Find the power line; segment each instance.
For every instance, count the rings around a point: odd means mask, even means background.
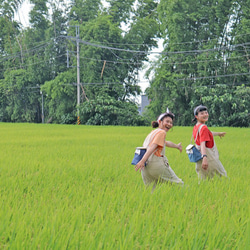
[[[204,77],[194,77],[188,78],[176,79],[176,80],[180,81],[199,80],[207,79],[222,78],[227,77],[238,76],[249,75],[250,77],[250,72],[246,73],[238,73],[223,75],[210,76]]]
[[[113,50],[127,52],[135,54],[141,53],[144,54],[164,54],[168,55],[173,54],[184,54],[201,53],[215,51],[224,51],[232,49],[232,47],[242,47],[246,45],[250,45],[250,42],[246,43],[227,46],[223,46],[220,48],[209,49],[203,50],[199,50],[179,51],[158,52],[152,51],[148,51],[132,50],[113,47],[106,46],[101,44],[86,42],[88,41],[79,40],[81,43],[87,45],[101,48],[110,50],[119,60],[131,60],[129,59],[123,59],[113,53]],[[1,58],[0,57],[0,61],[7,60],[20,57],[20,56],[24,57],[24,54],[27,54],[35,51],[35,52],[50,45],[59,39],[63,39],[68,38],[75,39],[75,37],[71,37],[71,36],[67,37],[62,35],[57,37],[54,39],[53,37],[53,41],[46,42],[24,51],[22,53],[20,52],[14,54],[10,54]]]
[[[234,45],[230,45],[231,49],[227,46],[221,46],[221,48],[208,49],[202,50],[198,50],[180,51],[159,52],[149,51],[143,51],[137,50],[123,49],[114,47],[110,47],[105,45],[102,45],[94,43],[81,40],[80,39],[80,43],[91,46],[100,48],[118,51],[121,51],[131,53],[151,54],[163,54],[167,55],[172,54],[183,54],[200,53],[216,51],[221,51],[232,50],[233,48],[240,47],[247,45],[250,45],[250,42],[239,44]],[[71,38],[73,38],[72,36]]]
[[[208,88],[215,88],[228,86],[237,87],[243,87],[248,88],[250,87],[250,83],[241,82],[243,83],[239,83],[223,84],[215,84],[199,85],[193,85],[189,86],[185,85],[186,86],[179,86],[178,84],[178,89],[194,89],[207,87]],[[160,90],[171,90],[170,87],[161,86],[156,89]],[[155,86],[151,87],[151,88],[155,88],[153,87]]]
[[[44,64],[45,62],[49,62],[52,60],[50,59],[46,60],[44,60],[32,63],[27,64],[23,64],[19,67],[6,68],[1,70],[0,71],[0,72],[4,72],[8,70],[14,70],[26,68],[30,66],[36,65],[39,64]],[[54,59],[61,58],[59,57],[65,56],[64,53],[63,55],[59,55],[53,58]]]
[[[177,79],[175,80],[182,81],[199,80],[205,79],[222,78],[234,76],[237,76],[250,75],[250,73],[236,73],[232,74],[229,74],[213,76],[195,77],[189,78],[185,78]],[[30,66],[44,63],[50,61],[48,60],[45,60],[41,61],[29,64],[24,65],[19,67],[9,68],[4,70],[0,70],[0,72],[3,71],[1,72],[8,70],[12,70],[21,69],[25,67],[29,67]],[[60,55],[54,58],[59,58],[65,55]],[[89,85],[93,84],[97,84],[95,83],[88,83]],[[133,64],[135,63],[130,63]],[[100,84],[102,83],[97,83]],[[98,60],[97,58],[96,60]],[[107,62],[109,62],[108,60]],[[139,82],[141,82],[140,80]]]
[[[119,51],[131,53],[151,54],[163,54],[167,55],[174,54],[182,54],[201,53],[215,51],[219,51],[236,50],[232,48],[242,47],[246,45],[250,45],[250,42],[226,46],[221,46],[217,48],[201,50],[193,49],[195,50],[179,51],[158,52],[152,51],[146,51],[134,50],[119,48],[115,47],[111,47],[106,45],[86,41],[80,40],[79,42],[83,44],[104,49]],[[75,40],[75,37],[69,36],[67,37],[70,39]]]
[[[171,65],[175,66],[176,65],[195,64],[203,63],[216,62],[221,61],[221,63],[236,59],[243,58],[247,57],[247,55],[243,55],[241,56],[233,57],[229,57],[224,60],[223,58],[214,60],[205,60],[187,61],[167,63],[163,62],[159,63],[162,65]],[[115,61],[109,60],[92,58],[84,57],[79,57],[82,59],[86,60],[90,60],[99,62],[103,62],[105,61],[108,63],[118,64],[137,65],[141,66],[141,62],[131,62],[131,59],[123,59],[121,58]],[[22,69],[22,68],[38,64],[46,62],[48,62],[50,59],[46,60],[45,60],[33,63],[25,64],[26,65],[23,64],[19,67],[8,68],[0,70],[0,72],[3,72],[7,70]],[[66,54],[62,54],[64,55],[60,55],[53,58],[55,59],[64,56],[66,56]],[[24,55],[23,58],[26,58]],[[16,57],[14,58],[18,58],[20,57]],[[184,70],[184,69],[185,68],[181,69]]]
[[[24,54],[27,54],[32,52],[36,52],[43,48],[44,48],[50,45],[55,42],[55,40],[59,39],[60,38],[65,38],[63,37],[58,37],[55,39],[53,38],[54,41],[43,42],[39,45],[36,46],[29,49],[27,49],[22,52],[15,53],[13,54],[9,54],[5,56],[3,56],[0,58],[0,62],[1,60],[3,61],[15,58],[19,58],[20,56],[24,57],[23,53]]]
[[[221,58],[221,59],[208,60],[204,60],[188,61],[176,62],[168,63],[162,62],[159,64],[168,65],[176,65],[193,64],[203,63],[214,62],[219,62],[217,61],[224,62],[228,62],[226,61],[242,58],[247,57],[247,55],[243,55],[241,56],[233,57],[229,57],[225,59]],[[121,64],[136,65],[142,63],[140,62],[131,62],[131,59],[119,59],[115,61],[111,60],[100,59],[84,57],[81,57],[79,58],[93,61],[102,62],[106,61],[108,63]]]
[[[138,65],[142,62],[126,62],[125,60],[127,59],[124,59],[124,61],[116,61],[108,60],[99,59],[91,58],[83,57],[79,57],[82,59],[89,60],[93,61],[102,62],[106,61],[106,63],[121,64],[134,65]]]
[[[178,88],[191,88],[208,87],[216,87],[214,88],[221,86],[235,86],[250,85],[250,83],[248,82],[242,82],[240,83],[232,83],[214,84],[202,85],[186,86],[182,86],[178,85]],[[105,86],[110,85],[122,85],[125,83],[123,82],[88,82],[84,83],[80,83],[84,86],[90,86],[101,85]],[[40,86],[28,86],[26,87],[22,87],[22,89],[40,89]],[[59,85],[62,86],[77,86],[77,83],[63,83]],[[10,86],[6,86],[6,89],[12,89],[18,86],[19,85],[14,85]],[[29,93],[37,93],[37,91],[30,92],[29,90]],[[144,81],[139,81],[142,82]]]
[[[214,41],[212,40],[219,41],[217,40],[221,38],[219,36],[218,38],[206,39],[199,40],[195,41],[186,42],[174,43],[171,42],[171,45],[184,45],[189,44],[204,43]],[[110,44],[110,45],[127,46],[152,46],[152,44],[142,43],[113,43],[107,42],[106,45]],[[250,36],[250,33],[246,33],[248,34],[243,34],[235,35],[234,38],[237,37]],[[98,42],[94,42],[101,45],[102,45],[102,44]],[[162,37],[161,39],[163,39]]]
[[[130,50],[121,49],[113,47],[103,46],[105,45],[99,45],[95,43],[90,43],[85,41],[79,40],[79,42],[83,43],[83,44],[110,50],[116,57],[117,61],[108,60],[104,60],[91,58],[80,57],[83,59],[93,60],[100,61],[105,61],[109,63],[123,63],[131,65],[139,65],[142,63],[140,62],[125,62],[130,60],[132,59],[123,59],[118,56],[114,54],[112,50],[124,51],[129,52],[134,54],[139,53],[154,53],[161,54],[166,53],[164,52],[150,52],[146,51]],[[187,78],[179,79],[177,80],[190,80],[209,79],[221,77],[238,76],[247,75],[250,73],[243,73],[239,74],[235,73],[236,74],[214,76],[200,77]],[[60,36],[58,37],[52,41],[46,42],[36,46],[26,51],[25,53],[36,51],[45,47],[51,44],[60,38],[69,38],[64,36]],[[206,60],[204,61],[189,61],[170,63],[166,63],[162,62],[162,64],[168,64],[172,65],[196,63],[206,62],[213,61],[219,61],[217,60]],[[197,51],[204,52],[219,50],[215,48],[216,49],[204,50],[198,50],[184,51],[166,52],[167,53],[165,54],[174,53],[178,53],[176,54],[185,53],[196,53]],[[50,58],[49,60],[45,60],[33,63],[27,65],[21,65],[20,68],[27,67],[33,65],[39,64],[50,61]],[[7,60],[14,57],[20,56],[20,53],[16,53],[11,56],[3,58]],[[241,46],[249,45],[250,43],[244,43],[242,44],[238,44],[234,45],[235,48]],[[55,57],[53,59],[61,57],[64,55],[60,55]],[[68,37],[75,40],[75,37],[69,37],[71,36]],[[233,59],[229,57],[230,58],[226,58],[226,60]],[[235,59],[240,58],[240,57],[235,57]],[[15,70],[19,67],[14,67]],[[242,57],[246,57],[246,55],[242,56]],[[222,57],[221,60],[225,60]],[[227,49],[229,49],[233,46],[229,46],[231,47]]]
[[[176,65],[193,64],[203,63],[214,62],[218,62],[218,61],[222,62],[226,62],[230,60],[238,59],[240,58],[247,57],[247,55],[241,55],[243,56],[229,57],[225,58],[227,59],[220,58],[222,59],[207,60],[203,60],[189,61],[175,62],[169,63],[161,62],[161,64],[166,65]]]
[[[86,45],[103,48],[105,49],[121,51],[132,53],[154,54],[164,54],[168,55],[173,54],[180,54],[185,53],[183,54],[192,53],[200,53],[214,51],[223,51],[232,49],[233,47],[237,47],[241,46],[250,45],[250,42],[239,44],[225,46],[221,46],[218,48],[202,50],[198,50],[178,51],[159,52],[153,51],[147,51],[133,50],[121,48],[107,46],[97,42],[92,43],[90,42],[80,40],[80,42]],[[55,38],[51,38],[52,41],[46,42],[41,42],[41,44],[34,47],[27,50],[24,50],[23,53],[24,54],[31,52],[36,51],[39,49],[47,46],[59,39],[63,39],[68,38],[75,39],[75,37],[61,35]],[[171,43],[171,45],[199,43],[209,42],[214,39],[210,39],[208,40],[194,41],[179,43]],[[19,52],[14,54],[10,54],[1,58],[0,59],[1,60],[6,60],[11,59],[17,57],[21,55],[21,52]],[[137,45],[135,46],[143,45],[150,46],[150,44],[135,44],[113,43],[105,43],[107,44],[111,44],[121,46],[132,46]],[[250,35],[250,34],[243,34],[234,36],[235,37],[240,37]]]

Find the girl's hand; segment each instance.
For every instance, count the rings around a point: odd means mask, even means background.
[[[226,132],[212,132],[213,136],[219,136],[221,138],[225,136]]]
[[[174,143],[170,141],[165,141],[165,144],[167,147],[174,148],[178,149],[181,153],[182,151],[182,147],[181,143],[177,144]]]
[[[141,160],[142,161],[140,161],[135,165],[135,169],[136,171],[140,170],[140,171],[144,169],[145,167],[145,162]]]
[[[202,168],[205,170],[207,170],[208,166],[208,162],[207,157],[204,157],[202,160]]]
[[[140,171],[144,169],[145,168],[145,164],[150,155],[156,150],[157,146],[158,145],[154,143],[148,147],[146,152],[141,160],[135,165],[135,169],[136,171],[140,170]]]
[[[220,138],[220,139],[225,136],[226,133],[224,132],[219,132],[218,134]]]
[[[178,145],[177,143],[177,148],[180,152],[181,154],[182,150],[182,146],[180,142]]]

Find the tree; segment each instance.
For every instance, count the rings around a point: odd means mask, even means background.
[[[55,123],[74,123],[76,120],[76,109],[75,111],[76,103],[76,88],[73,84],[75,77],[74,71],[66,71],[60,74],[53,80],[48,81],[43,85],[42,90],[46,95],[45,103],[46,115],[47,119]]]
[[[125,35],[121,28],[121,24],[127,22],[130,13],[131,7],[126,3],[121,4],[116,1],[110,1],[110,6],[100,11],[96,17],[91,13],[90,18],[85,18],[85,22],[79,23],[80,17],[75,16],[82,11],[74,11],[75,22],[71,22],[71,26],[80,25],[80,69],[81,73],[80,78],[86,93],[89,100],[104,99],[108,96],[118,102],[124,102],[125,106],[130,104],[129,98],[140,93],[140,89],[138,85],[138,71],[142,66],[144,60],[147,60],[147,52],[151,47],[156,45],[155,37],[158,31],[156,22],[153,13],[154,9],[151,9],[153,1],[140,1],[140,4],[134,12],[140,14],[133,16],[133,22]],[[76,66],[76,57],[71,57],[70,65]],[[70,50],[76,52],[76,44],[73,40]],[[143,53],[132,53],[128,51],[131,50],[143,50]],[[69,33],[73,36],[74,28],[70,28]],[[85,115],[81,119],[82,123],[85,123]],[[118,44],[123,44],[123,48],[117,46]],[[136,39],[138,44],[132,42]],[[123,106],[116,104],[121,108]],[[90,104],[86,103],[87,107]],[[116,15],[114,11],[117,11]]]
[[[40,96],[39,90],[39,86],[31,87],[31,83],[29,81],[29,76],[26,70],[22,69],[17,70],[5,71],[4,81],[3,79],[0,83],[1,87],[1,93],[4,98],[1,103],[1,121],[22,122],[36,122],[39,120],[40,112],[39,100]]]
[[[10,0],[6,1],[1,1],[1,5],[0,10],[1,16],[4,16],[8,18],[9,19],[13,19],[15,13],[18,9],[20,5],[25,1],[23,0]]]
[[[248,127],[250,123],[249,109],[250,107],[249,100],[250,88],[243,85],[235,87],[232,92],[227,90],[228,86],[226,85],[218,85],[217,87],[207,90],[206,88],[198,90],[205,92],[201,99],[202,102],[206,104],[209,108],[209,113],[211,118],[208,124],[212,126],[216,126],[218,125],[223,126]]]
[[[69,17],[71,21],[75,21],[79,23],[84,23],[93,20],[98,17],[102,3],[101,5],[101,0],[72,0],[70,4],[70,8]]]
[[[7,15],[2,15],[4,16],[0,16],[0,57],[1,55],[0,64],[1,68],[0,73],[0,78],[3,78],[4,73],[4,69],[7,67],[13,67],[18,60],[14,60],[16,59],[16,55],[15,54],[17,51],[15,48],[15,42],[18,41],[16,37],[18,36],[20,31],[19,32],[20,27],[18,23],[17,22],[12,20],[12,17],[8,17]],[[18,52],[20,51],[20,48],[18,48]]]
[[[107,9],[108,14],[112,17],[112,21],[117,24],[118,24],[118,28],[122,23],[126,23],[125,24],[129,23],[132,10],[133,10],[133,5],[135,2],[135,0],[119,1],[121,0],[107,0],[108,4],[109,2],[109,6]]]
[[[125,101],[117,100],[107,94],[102,94],[104,95],[99,95],[94,99],[87,102],[81,104],[80,111],[80,115],[87,125],[112,125],[135,126],[140,126],[146,124],[145,120],[140,116],[138,115],[138,111],[136,106],[133,102],[129,101]]]
[[[151,114],[165,110],[167,106],[177,114],[176,121],[178,125],[189,125],[193,115],[192,111],[195,106],[202,103],[211,107],[211,114],[220,108],[218,105],[224,106],[226,114],[230,116],[232,99],[230,97],[236,95],[240,81],[236,81],[238,74],[249,70],[240,70],[240,62],[238,69],[233,59],[234,49],[238,47],[230,31],[234,26],[234,17],[240,13],[233,8],[235,1],[228,1],[224,0],[216,1],[198,1],[190,0],[186,1],[180,0],[176,1],[161,1],[158,10],[161,27],[162,36],[165,40],[164,47],[164,52],[158,62],[157,66],[153,65],[151,69],[155,71],[155,75],[148,90],[148,94],[152,101],[149,110]],[[210,122],[215,125],[221,125],[225,124],[230,125],[230,122],[223,123],[222,118],[216,121],[218,114]],[[213,100],[216,92],[219,101]],[[241,5],[241,8],[236,8],[244,11]],[[237,16],[237,20],[242,19]],[[246,74],[244,83],[246,83]],[[242,5],[246,4],[241,1]]]

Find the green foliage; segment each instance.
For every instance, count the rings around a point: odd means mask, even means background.
[[[47,29],[49,25],[48,16],[48,9],[46,4],[47,2],[47,0],[30,0],[31,3],[34,4],[34,5],[29,15],[30,15],[30,20],[29,20],[33,28],[32,33],[29,34],[32,35],[33,39],[33,41],[41,41],[45,40],[46,36],[45,38],[46,29]]]
[[[107,95],[98,96],[93,100],[88,101],[81,104],[80,111],[80,118],[83,123],[87,125],[114,125],[135,126],[140,126],[145,125],[145,121],[142,117],[138,115],[137,106],[133,103],[129,101],[123,101],[117,100],[113,98],[106,94]]]
[[[147,51],[156,44],[154,38],[157,31],[157,25],[151,10],[148,6],[152,7],[152,1],[146,4],[141,3],[144,8],[139,8],[133,12],[141,14],[133,18],[133,23],[129,28],[128,32],[124,35],[120,27],[121,22],[126,22],[128,16],[130,15],[131,7],[128,2],[120,3],[112,1],[107,9],[96,17],[85,22],[80,27],[81,40],[92,42],[98,46],[91,46],[87,45],[81,46],[81,58],[85,59],[81,64],[81,82],[88,84],[83,84],[85,92],[91,103],[99,103],[99,99],[104,100],[108,99],[115,103],[114,107],[106,109],[107,114],[104,120],[102,115],[94,113],[92,108],[87,108],[92,112],[86,112],[88,115],[81,116],[81,122],[85,124],[121,124],[126,125],[139,124],[143,124],[142,118],[138,114],[136,106],[133,104],[133,109],[132,120],[128,119],[123,120],[123,117],[129,117],[123,115],[124,109],[130,110],[131,103],[127,101],[129,97],[138,95],[141,92],[137,82],[138,70],[143,66],[142,62],[147,59],[147,54],[142,54],[134,55],[130,53],[122,51],[103,49],[100,45],[115,47],[119,44],[127,44],[128,49]],[[88,106],[90,103],[84,103],[83,106]],[[74,59],[73,64],[77,64]],[[136,40],[138,44],[133,43]]]
[[[12,19],[13,18],[15,13],[24,0],[10,0],[6,1],[2,0],[1,3],[0,9],[1,13],[0,11],[1,16],[4,16],[10,19]]]
[[[220,85],[215,88],[209,89],[210,88],[201,89],[197,89],[196,92],[203,92],[198,94],[202,95],[201,102],[206,104],[209,108],[209,113],[212,121],[208,123],[212,125],[217,125],[216,123],[214,124],[215,116],[219,124],[223,126],[248,127],[250,123],[250,117],[249,113],[250,107],[249,97],[250,93],[250,87],[245,87],[244,85],[236,87],[236,89],[232,89],[232,91],[224,91],[228,88],[226,85],[222,86]]]
[[[122,64],[116,65],[117,57],[115,53],[111,54],[109,50],[104,50],[101,48],[86,45],[81,48],[81,57],[86,59],[82,61],[81,69],[81,76],[82,82],[89,83],[112,82],[121,82],[125,78],[127,73],[126,68]],[[102,15],[93,20],[89,22],[83,26],[81,26],[81,34],[83,34],[82,40],[87,41],[93,41],[98,42],[103,44],[116,43],[120,43],[122,38],[121,37],[121,30],[115,25],[111,21],[111,17],[106,15]],[[120,94],[124,96],[124,92]],[[102,72],[102,67],[103,69],[103,75]],[[87,59],[91,58],[91,60]]]
[[[39,104],[40,95],[39,90],[39,86],[33,86],[29,79],[29,75],[27,71],[22,69],[17,70],[7,71],[6,70],[4,78],[0,83],[1,87],[1,95],[3,98],[1,102],[1,121],[22,122],[34,122],[40,119],[39,116],[40,115]]]
[[[133,5],[135,1],[136,0],[119,1],[121,0],[107,0],[110,6],[108,9],[108,13],[112,18],[113,22],[119,24],[119,26],[122,22],[126,23],[129,22],[130,18],[130,15],[132,11]]]
[[[69,13],[70,20],[72,20],[80,22],[87,22],[97,17],[101,6],[101,1],[99,0],[71,0],[70,12]]]
[[[248,9],[249,1],[245,2],[241,1],[236,4],[234,1],[198,1],[190,0],[186,1],[180,0],[175,1],[161,1],[158,7],[159,18],[161,23],[162,38],[168,37],[164,44],[164,52],[158,61],[158,66],[154,64],[150,70],[154,72],[154,77],[151,82],[151,87],[147,90],[149,97],[152,101],[148,110],[152,113],[158,113],[164,111],[168,106],[176,115],[176,124],[181,125],[190,125],[193,114],[192,110],[197,105],[202,103],[208,106],[211,116],[211,124],[218,126],[250,126],[249,119],[249,105],[250,101],[249,90],[249,65],[245,60],[248,56],[249,52],[246,46],[249,42],[249,36],[243,34],[249,34],[249,28],[243,24],[249,22]],[[243,99],[239,95],[239,88]]]
[[[134,0],[122,2],[118,1],[108,1],[109,5],[105,9],[100,0],[91,1],[87,0],[81,1],[73,0],[67,8],[62,1],[58,2],[38,0],[31,0],[32,8],[29,14],[30,27],[21,30],[16,22],[12,21],[14,12],[22,1],[9,1],[1,8],[2,12],[10,15],[0,16],[1,37],[0,52],[4,57],[0,62],[4,71],[0,72],[1,86],[1,99],[0,114],[2,121],[26,121],[41,122],[40,112],[42,103],[39,91],[40,86],[44,97],[44,103],[45,121],[57,123],[74,123],[76,119],[76,87],[72,84],[76,83],[76,57],[75,26],[80,26],[80,78],[84,86],[84,91],[91,102],[98,103],[99,98],[114,101],[115,116],[113,120],[113,109],[107,109],[109,122],[102,122],[109,124],[143,124],[143,119],[138,114],[136,106],[127,100],[139,94],[140,90],[138,83],[138,72],[147,58],[147,53],[138,54],[130,53],[125,50],[142,50],[146,52],[156,45],[155,37],[158,31],[155,12],[157,4],[150,0],[137,2],[135,7]],[[24,77],[16,77],[22,81],[23,89],[32,88],[36,89],[36,93],[30,92],[28,97],[21,90],[9,92],[6,81],[17,81],[11,78],[13,68],[23,70]],[[118,47],[119,43],[125,45],[125,49],[115,50],[98,46],[98,44],[109,47]],[[27,103],[36,103],[35,107],[36,113],[27,104],[24,108],[23,95],[27,99]],[[102,118],[93,116],[94,122],[90,122],[90,117],[81,120],[82,123],[98,123],[97,120]],[[127,33],[123,31],[122,27],[124,23],[128,24]],[[83,44],[82,41],[91,42],[97,46]],[[83,94],[81,102],[87,100]],[[67,69],[67,59],[69,59],[68,65],[71,69]],[[126,109],[129,115],[124,115]],[[66,57],[67,50],[70,58]],[[23,109],[26,115],[22,114]]]
[[[76,120],[76,112],[75,108],[76,104],[76,87],[72,84],[75,79],[75,75],[73,71],[66,71],[66,72],[59,74],[54,80],[48,81],[42,86],[42,91],[46,94],[45,103],[45,109],[47,110],[46,115],[47,119],[55,123],[72,123],[72,121]]]
[[[175,113],[175,123],[179,125],[191,125],[193,107],[202,103],[208,106],[211,117],[211,125],[222,126],[249,126],[249,66],[250,0],[242,1],[222,0],[202,1],[188,0],[143,0],[133,1],[107,0],[105,6],[101,0],[44,1],[40,0],[31,0],[32,8],[29,14],[30,27],[24,28],[12,18],[23,1],[17,0],[3,1],[0,7],[0,98],[0,121],[24,121],[41,122],[41,97],[38,86],[42,89],[44,96],[45,116],[47,120],[57,123],[76,123],[76,92],[75,88],[77,59],[76,54],[76,25],[80,28],[79,40],[80,48],[80,80],[85,92],[81,97],[82,107],[90,104],[84,103],[88,98],[91,103],[99,103],[99,99],[112,101],[113,108],[107,108],[104,121],[102,113],[82,117],[81,122],[93,124],[132,124],[142,124],[146,121],[152,120],[167,107]],[[144,116],[143,123],[137,111],[128,100],[134,99],[142,91],[138,85],[140,70],[148,59],[148,51],[156,47],[158,38],[164,39],[164,50],[146,75],[153,75],[147,94],[152,101]],[[132,122],[128,119],[123,120],[125,108],[131,111]],[[114,113],[123,115],[114,117]],[[29,88],[33,90],[23,93]],[[12,87],[17,85],[23,88]]]
[[[76,115],[71,113],[72,114],[68,113],[66,115],[62,115],[61,118],[61,124],[76,124],[77,120]]]

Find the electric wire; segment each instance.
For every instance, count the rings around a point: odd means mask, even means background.
[[[123,59],[114,53],[113,50],[124,51],[136,54],[137,53],[154,53],[161,54],[166,53],[164,52],[153,52],[133,50],[119,49],[120,48],[105,46],[80,40],[78,41],[84,44],[105,49],[108,49],[117,59],[117,61],[108,60],[104,60],[91,58],[80,57],[83,59],[94,60],[102,62],[105,61],[108,63],[124,63],[130,65],[136,65],[140,66],[142,64],[139,62],[132,62],[131,63],[131,59]],[[226,75],[226,74],[222,75],[201,77],[186,78],[178,79],[179,80],[192,80],[211,79],[220,77],[239,76],[245,75],[249,75],[249,73],[233,73],[235,74]],[[60,38],[69,38],[62,35],[56,38],[53,38],[53,40],[48,42],[42,43],[30,49],[23,52],[23,54],[28,53],[35,51],[37,52],[38,50],[50,45],[56,41]],[[174,54],[187,53],[195,53],[200,52],[219,51],[219,47],[214,49],[204,50],[179,51],[171,52],[166,52],[168,54],[170,53]],[[184,64],[190,64],[206,62],[219,61],[218,59],[216,60],[194,61],[186,61],[182,62],[168,63],[162,62],[162,64],[178,65],[179,64],[183,65]],[[21,65],[20,68],[26,67],[38,64],[41,64],[50,61],[50,59],[46,60],[41,60],[41,61],[25,65]],[[0,62],[3,58],[6,60],[15,58],[20,57],[21,53],[16,53],[6,57],[0,58]],[[242,46],[249,45],[250,45],[250,43],[246,43],[238,44],[234,45],[233,44],[234,48]],[[232,57],[235,59],[243,57],[247,57],[247,55],[242,55],[244,56]],[[53,59],[61,57],[64,55],[60,55],[55,57]],[[74,40],[77,37],[68,37]],[[225,60],[233,59],[229,57]],[[119,60],[123,60],[123,62],[119,62]],[[15,70],[19,67],[14,67]],[[219,59],[223,61],[225,59]],[[130,62],[126,62],[126,61],[130,61]],[[24,58],[24,56],[21,57]],[[232,48],[227,48],[230,49]]]
[[[226,46],[222,46],[221,48],[208,49],[200,50],[196,50],[176,51],[170,51],[166,52],[162,51],[163,52],[145,51],[133,50],[127,49],[123,49],[114,47],[104,46],[106,45],[101,45],[94,43],[81,40],[79,42],[83,44],[99,48],[113,50],[117,51],[121,51],[131,53],[152,54],[162,54],[166,55],[175,54],[188,54],[195,53],[195,54],[207,52],[220,51],[232,50],[232,48],[231,49]],[[233,45],[229,47],[234,47],[234,48],[239,47],[241,47],[245,45],[250,45],[250,42],[245,42],[247,43]]]
[[[232,74],[218,75],[212,76],[196,77],[185,78],[179,79],[178,78],[175,80],[182,81],[198,80],[208,79],[221,78],[222,78],[238,76],[242,76],[249,75],[250,77],[250,72],[246,73],[236,73]]]
[[[80,42],[86,45],[95,46],[93,47],[98,47],[110,50],[112,54],[116,56],[118,59],[123,60],[131,60],[129,59],[123,59],[119,56],[114,53],[113,50],[123,51],[131,53],[153,54],[164,54],[169,55],[171,54],[200,53],[215,51],[225,51],[226,49],[230,50],[230,48],[223,46],[222,48],[218,48],[203,50],[197,50],[177,51],[160,52],[150,51],[146,51],[132,50],[122,49],[114,47],[110,47],[95,43],[92,43],[80,40]],[[74,37],[69,36],[69,37],[61,35],[56,38],[53,38],[53,41],[46,42],[24,51],[22,53],[20,52],[17,53],[4,56],[1,58],[0,56],[0,61],[5,60],[16,58],[21,56],[24,57],[24,54],[30,53],[35,51],[37,52],[38,50],[50,45],[56,41],[57,40],[62,38],[64,39],[68,38],[73,39],[77,39]],[[236,48],[241,46],[242,47],[246,45],[250,45],[250,43],[242,43],[244,44],[240,44],[232,45]],[[245,50],[241,50],[244,51],[245,53]]]
[[[215,62],[226,63],[230,60],[238,59],[248,57],[248,55],[241,55],[243,56],[229,57],[225,59],[221,58],[222,59],[206,60],[186,61],[179,62],[177,61],[168,63],[164,62],[160,62],[161,65],[173,65],[173,66],[177,65],[194,64],[204,63]],[[136,62],[131,62],[131,59],[119,59],[119,61],[108,60],[92,58],[80,56],[81,59],[84,59],[90,61],[104,62],[105,60],[107,63],[122,64],[126,64],[137,65],[141,63]],[[123,61],[120,61],[121,60]],[[127,61],[129,62],[126,62]]]
[[[16,70],[30,67],[30,66],[43,64],[47,62],[49,62],[52,60],[50,59],[46,60],[43,60],[32,63],[27,64],[23,64],[18,67],[17,66],[10,68],[8,68],[0,70],[0,72],[4,72],[8,70]],[[66,55],[60,55],[53,57],[53,59],[56,59],[64,56]]]

